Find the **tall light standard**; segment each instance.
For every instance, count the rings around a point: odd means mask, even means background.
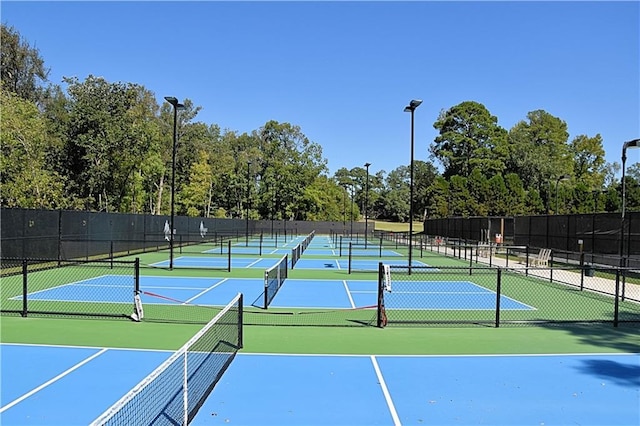
[[[366,179],[365,202],[365,236],[364,234],[365,240],[365,249],[367,248],[368,232],[368,203],[369,181],[369,168],[371,164],[371,163],[366,162],[364,165],[366,169]]]
[[[246,237],[245,246],[249,247],[248,246],[249,236],[249,212],[250,190],[250,171],[251,161],[247,161],[247,185],[246,208],[246,219],[245,217],[246,225]]]
[[[559,183],[561,180],[565,180],[569,178],[569,176],[565,174],[560,176],[556,179],[556,192],[555,196],[556,200],[556,207],[555,214],[557,215],[559,210],[558,195],[558,189]]]
[[[343,189],[343,234],[346,234],[346,194],[347,190],[346,188],[347,184],[343,183],[339,184]]]
[[[350,239],[354,238],[353,237],[353,227],[354,209],[354,205],[355,189],[353,183],[352,183],[350,184],[349,184],[351,188],[351,202],[350,223]]]
[[[164,99],[173,106],[173,133],[172,156],[172,167],[171,190],[171,206],[170,229],[170,236],[169,240],[170,244],[170,256],[169,269],[173,270],[174,246],[174,228],[175,206],[175,178],[176,162],[177,140],[177,111],[185,109],[184,105],[178,102],[177,98],[170,96],[168,96]]]
[[[410,160],[410,200],[409,223],[409,253],[408,264],[409,268],[407,272],[411,273],[412,257],[412,248],[413,226],[414,191],[414,115],[415,110],[422,102],[422,100],[411,100],[408,106],[404,107],[404,112],[411,112],[411,137]]]
[[[640,147],[640,139],[633,139],[635,140],[628,141],[623,144],[622,157],[622,198],[621,217],[620,240],[620,266],[623,267],[625,266],[624,257],[624,244],[625,222],[625,174],[626,152],[627,148],[636,148]]]

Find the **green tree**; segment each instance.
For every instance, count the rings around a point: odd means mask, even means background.
[[[210,217],[211,212],[212,186],[212,180],[213,174],[210,167],[209,160],[209,154],[205,151],[199,152],[199,161],[191,165],[191,170],[188,183],[184,187],[180,194],[180,203],[185,210],[188,216],[199,217]]]
[[[37,103],[40,101],[43,93],[43,84],[47,82],[49,70],[45,68],[44,61],[41,57],[39,51],[22,38],[19,33],[12,26],[0,25],[2,46],[0,50],[0,78],[3,88],[14,93],[20,98]]]
[[[479,168],[474,168],[471,174],[467,180],[467,185],[470,196],[469,212],[471,216],[486,216],[488,212],[489,185],[488,180]]]
[[[586,187],[591,189],[602,188],[605,178],[605,153],[601,136],[598,134],[592,138],[585,135],[580,135],[574,138],[570,144],[570,151],[574,161],[573,171],[576,181],[584,183]]]
[[[42,117],[36,105],[32,102],[21,98],[11,92],[0,88],[0,108],[3,112],[0,116],[0,143],[1,147],[0,166],[0,183],[2,187],[1,205],[7,207],[38,208],[58,208],[66,206],[66,200],[63,194],[64,179],[50,168],[46,160],[48,149],[56,143],[47,132],[46,120]]]
[[[409,169],[405,166],[400,166],[389,173],[385,181],[385,189],[382,194],[381,198],[384,202],[380,212],[382,217],[388,220],[400,222],[406,222],[409,218],[409,201],[410,197],[409,176]]]
[[[102,78],[90,76],[82,83],[75,78],[65,79],[70,97],[69,116],[66,145],[67,173],[71,182],[70,189],[74,190],[92,209],[111,211],[118,211],[126,193],[128,182],[134,172],[139,169],[140,161],[147,153],[150,142],[144,127],[139,126],[139,115],[134,111],[140,87],[130,84],[110,83]]]
[[[509,131],[507,144],[509,156],[507,163],[507,173],[515,173],[519,175],[523,182],[525,188],[535,188],[540,192],[553,180],[562,175],[571,173],[573,164],[571,152],[567,143],[568,137],[567,124],[563,121],[542,110],[538,110],[527,113],[527,121],[520,121]]]
[[[497,117],[491,115],[484,105],[473,101],[465,101],[440,114],[433,127],[440,132],[430,148],[432,155],[444,165],[444,177],[456,175],[468,177],[474,168],[479,168],[485,176],[490,177],[504,170],[506,131],[497,124]]]
[[[508,203],[508,191],[504,179],[502,175],[496,175],[488,180],[489,194],[487,203],[488,205],[488,215],[493,216],[500,216],[507,215],[509,210]]]
[[[526,201],[526,193],[521,178],[515,173],[510,173],[504,176],[504,181],[507,192],[506,197],[506,202],[507,214],[511,216],[523,215],[527,212]]]
[[[450,177],[449,184],[449,208],[451,216],[456,216],[469,217],[470,215],[471,195],[467,187],[467,178],[456,175]]]
[[[414,220],[425,219],[431,214],[429,195],[429,189],[437,176],[439,175],[437,168],[431,163],[418,160],[414,160]]]

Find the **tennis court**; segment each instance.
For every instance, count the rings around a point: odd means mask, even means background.
[[[139,293],[145,316],[142,322],[38,317],[2,317],[0,423],[5,424],[90,424],[117,402],[124,403],[113,424],[180,424],[186,411],[191,424],[290,425],[329,425],[580,424],[637,425],[640,420],[640,338],[637,328],[603,326],[599,324],[496,328],[492,326],[496,309],[507,319],[517,322],[550,318],[564,320],[609,318],[611,297],[585,293],[514,271],[497,274],[495,269],[470,269],[468,261],[433,254],[412,260],[412,270],[405,256],[381,258],[376,251],[350,260],[336,255],[317,254],[332,242],[319,236],[310,241],[293,269],[287,268],[280,253],[290,255],[289,241],[274,249],[279,254],[231,256],[233,269],[225,271],[227,257],[214,254],[175,257],[173,270],[168,269],[167,252],[140,254],[140,264],[157,266],[139,274]],[[74,264],[30,273],[28,299],[34,310],[49,311],[132,314],[135,287],[131,264]],[[244,295],[241,333],[237,329],[241,320],[227,318],[215,326],[206,325],[238,292]],[[21,283],[18,276],[3,280],[3,303],[20,306]],[[392,264],[390,279],[380,294],[379,262]],[[210,331],[217,331],[205,348],[182,349]],[[186,410],[180,409],[184,380],[196,394],[196,402],[189,396]],[[381,299],[390,323],[385,329],[375,328]],[[620,301],[631,319],[637,311],[635,301]],[[154,420],[130,421],[137,412],[151,412]],[[429,323],[449,323],[445,328],[401,327]],[[177,374],[184,364],[186,380]]]
[[[265,279],[210,277],[153,276],[142,275],[140,279],[140,293],[143,304],[165,304],[223,306],[238,293],[243,293],[248,301],[260,300],[265,290]],[[350,309],[376,306],[378,294],[378,282],[365,280],[336,280],[286,279],[277,290],[269,306],[276,308],[323,308]],[[439,309],[460,310],[469,309],[494,310],[495,292],[469,281],[419,281],[410,283],[398,282],[385,298],[387,308],[422,310]],[[103,275],[48,288],[28,294],[28,299],[32,301],[106,303],[120,303],[130,301],[132,297],[132,285],[122,285],[128,278],[124,276]],[[534,308],[503,295],[501,305],[508,310]]]
[[[602,355],[436,356],[395,356],[260,354],[242,354],[236,357],[213,392],[199,410],[191,424],[331,425],[494,424],[634,424],[638,418],[637,408],[639,379],[631,373],[640,369],[639,358],[633,355]],[[89,424],[172,355],[167,351],[2,344],[2,371],[0,421],[8,425],[52,425]],[[167,424],[178,419],[159,417],[154,424]],[[39,369],[29,368],[37,362]]]

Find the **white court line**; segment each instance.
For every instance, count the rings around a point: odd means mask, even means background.
[[[103,349],[68,369],[60,374],[13,401],[4,406],[0,408],[0,413],[5,411],[41,390],[72,372],[87,363],[109,350],[105,348]]]
[[[402,426],[398,415],[390,395],[382,374],[378,365],[376,358],[372,355],[370,358],[377,376],[379,382],[381,387],[395,426]]]
[[[228,278],[225,278],[220,281],[212,286],[204,290],[192,297],[186,300],[183,304],[187,304],[191,303],[191,302],[209,291],[222,284],[228,280]]]
[[[255,261],[251,263],[246,266],[245,267],[245,268],[249,268],[251,267],[262,260],[264,259],[260,258]]]
[[[347,295],[350,302],[352,308],[354,308],[356,307],[349,288],[346,280],[344,280],[342,281]]]

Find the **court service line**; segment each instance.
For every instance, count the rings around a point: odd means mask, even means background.
[[[370,358],[377,376],[379,382],[392,417],[395,426],[402,426],[398,415],[383,377],[375,356],[371,354]]]
[[[254,265],[261,261],[263,259],[261,258],[260,258],[255,261],[247,265],[245,268],[250,268]]]
[[[190,303],[204,294],[222,284],[228,280],[228,278],[223,279],[212,286],[204,290],[192,297],[188,299],[184,302],[184,304],[188,304]]]
[[[48,386],[89,362],[102,354],[108,350],[107,348],[103,348],[103,349],[80,362],[53,378],[13,401],[4,406],[0,408],[0,413],[1,413],[12,407]]]
[[[342,282],[349,300],[350,304],[351,304],[351,308],[355,308],[356,307],[346,280],[343,280]]]

